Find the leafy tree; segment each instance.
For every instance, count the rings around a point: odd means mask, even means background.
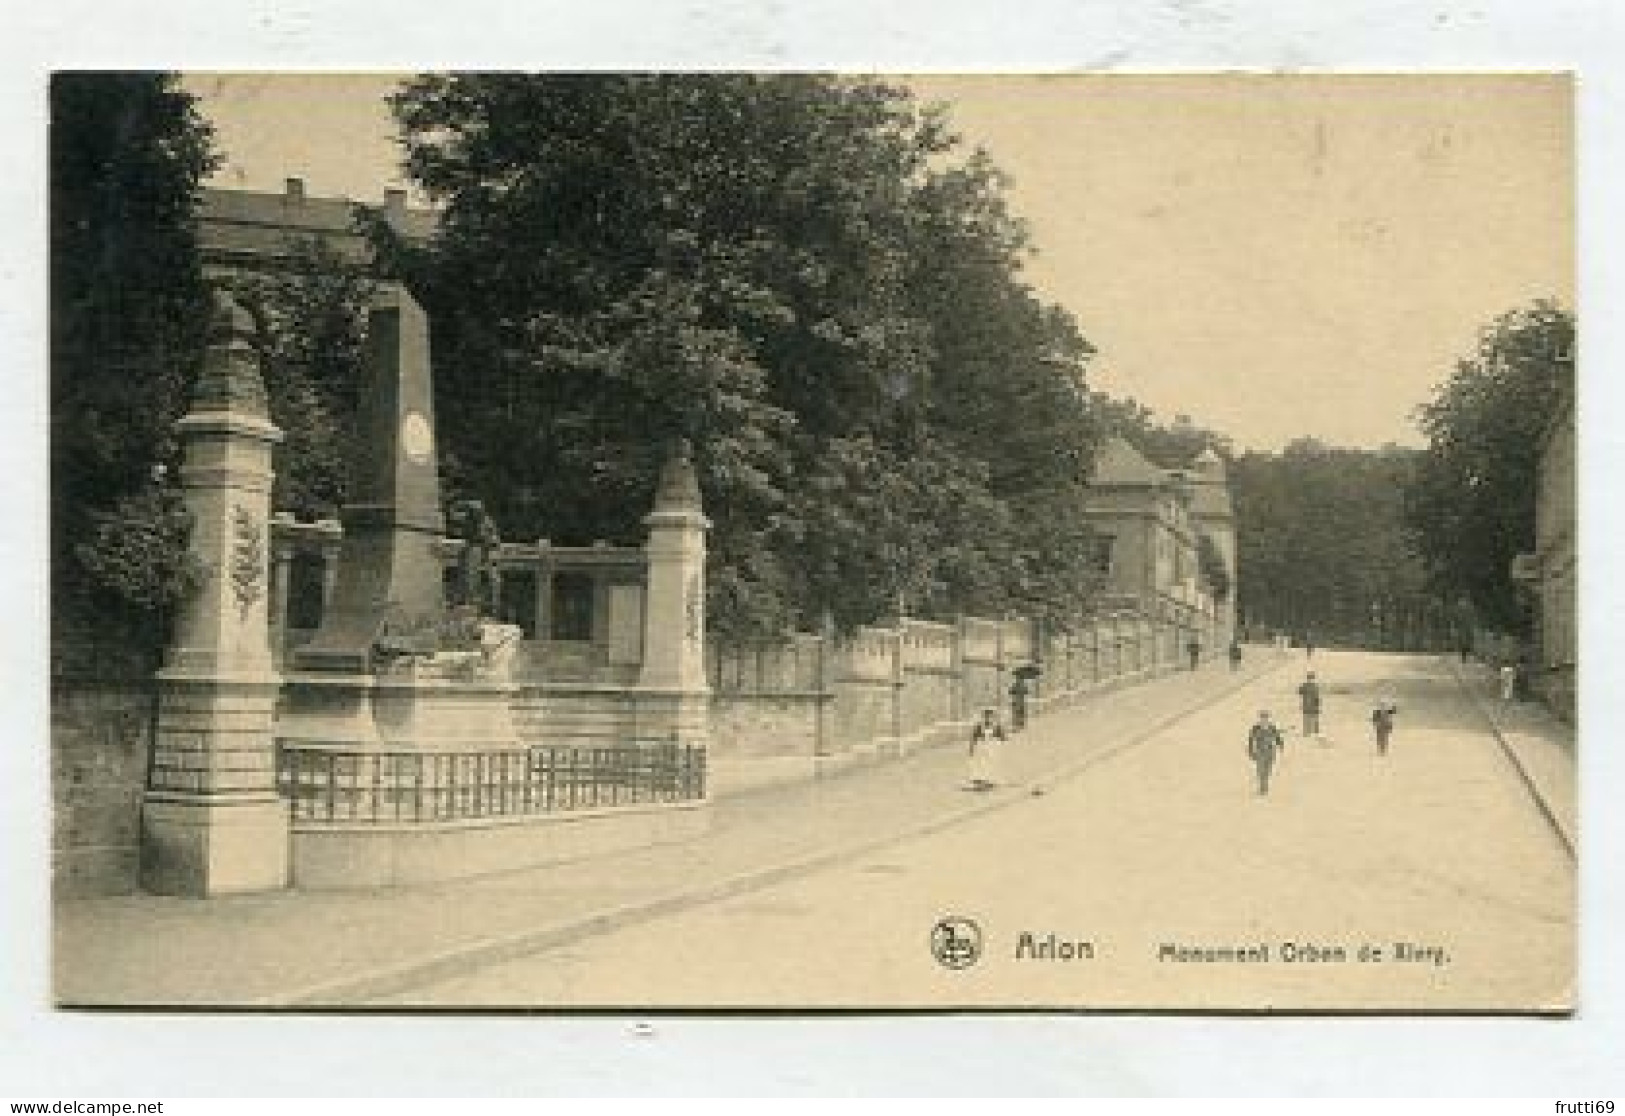
[[[1151,410],[1132,398],[1119,399],[1097,392],[1092,395],[1091,402],[1102,428],[1129,441],[1154,463],[1164,468],[1184,468],[1206,448],[1210,447],[1228,462],[1235,456],[1230,437],[1195,424],[1189,416],[1179,413],[1171,424],[1161,422]]]
[[[205,342],[209,307],[197,254],[192,214],[199,183],[215,165],[211,131],[173,75],[152,73],[60,73],[50,85],[51,511],[53,658],[65,669],[77,651],[90,643],[133,648],[150,659],[164,644],[167,609],[191,581],[185,554],[185,522],[173,485],[177,446],[172,432]]]
[[[674,437],[692,440],[711,517],[710,617],[719,630],[745,636],[816,624],[827,614],[845,627],[890,614],[900,602],[916,613],[1010,608],[1034,599],[1078,600],[1086,591],[1080,492],[1093,441],[1080,374],[1089,349],[1065,315],[1042,305],[1018,279],[1026,235],[1005,208],[999,176],[984,157],[964,154],[941,113],[882,83],[800,75],[475,75],[418,77],[394,98],[410,174],[445,209],[439,237],[424,249],[389,243],[383,252],[424,302],[434,321],[440,420],[449,473],[484,495],[509,536],[635,541],[661,459]]]
[[[1220,602],[1228,601],[1231,590],[1231,577],[1223,556],[1216,542],[1211,535],[1204,532],[1200,535],[1198,543],[1198,563],[1200,575],[1213,599]]]
[[[273,507],[307,518],[338,515],[348,482],[348,449],[364,355],[367,308],[376,286],[367,269],[346,261],[327,243],[313,239],[295,247],[284,266],[272,271],[238,273],[222,281],[256,321],[256,341],[272,419],[284,431],[284,441],[275,449]]]
[[[1475,353],[1459,361],[1454,373],[1419,411],[1418,420],[1430,441],[1408,495],[1406,517],[1424,559],[1432,588],[1447,599],[1467,602],[1482,623],[1513,634],[1527,634],[1531,613],[1509,573],[1513,557],[1535,547],[1535,507],[1542,439],[1559,392],[1572,389],[1575,325],[1571,314],[1552,301],[1543,300],[1501,315],[1482,332]]]
[[[1338,448],[1307,438],[1290,443],[1281,453],[1244,453],[1233,462],[1230,474],[1236,513],[1240,611],[1247,621],[1328,643],[1418,647],[1436,640],[1437,605],[1425,590],[1423,570],[1404,523],[1404,498],[1418,454],[1395,446],[1374,451]]]

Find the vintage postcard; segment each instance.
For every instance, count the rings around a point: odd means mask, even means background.
[[[53,973],[59,1007],[425,1010],[738,1009],[1570,1013],[1577,1007],[1575,157],[1573,80],[1566,74],[117,73],[57,71],[50,85]]]

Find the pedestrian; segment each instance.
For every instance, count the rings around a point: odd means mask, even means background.
[[[1200,658],[1201,646],[1200,642],[1194,637],[1187,642],[1186,649],[1188,655],[1190,670],[1197,671]]]
[[[1308,737],[1320,737],[1321,692],[1315,674],[1312,670],[1307,675],[1304,682],[1298,687],[1303,724],[1303,736]]]
[[[1509,703],[1514,700],[1517,690],[1517,668],[1511,661],[1502,665],[1499,672],[1500,690],[1500,700]]]
[[[1251,727],[1248,737],[1248,754],[1254,763],[1257,783],[1257,795],[1268,795],[1270,779],[1277,757],[1284,749],[1284,741],[1268,710],[1261,710],[1255,724]]]
[[[1242,664],[1243,654],[1241,646],[1238,640],[1233,639],[1230,645],[1228,653],[1230,667],[1233,672],[1239,669],[1240,665]]]
[[[1009,690],[1011,702],[1012,733],[1018,733],[1024,730],[1027,720],[1028,683],[1026,676],[1018,674]]]
[[[1004,729],[998,720],[996,710],[992,707],[987,707],[972,731],[969,750],[969,778],[970,790],[987,790],[997,785],[999,780],[999,754],[1006,740]]]
[[[1397,713],[1397,704],[1389,698],[1377,703],[1371,716],[1377,748],[1379,755],[1386,755],[1393,730],[1395,717]]]
[[[1306,631],[1303,642],[1306,654],[1306,659],[1312,659],[1315,651],[1315,646],[1312,638]]]

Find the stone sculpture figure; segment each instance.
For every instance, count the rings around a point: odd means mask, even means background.
[[[484,617],[494,616],[500,596],[500,568],[497,560],[502,540],[496,524],[479,500],[469,500],[460,504],[457,515],[457,535],[463,543],[458,572],[459,604],[473,608],[478,615]]]

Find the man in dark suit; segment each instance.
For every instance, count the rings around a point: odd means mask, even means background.
[[[1257,794],[1268,795],[1270,778],[1278,755],[1284,748],[1284,741],[1268,710],[1262,710],[1249,732],[1248,753],[1254,764],[1257,778]]]

